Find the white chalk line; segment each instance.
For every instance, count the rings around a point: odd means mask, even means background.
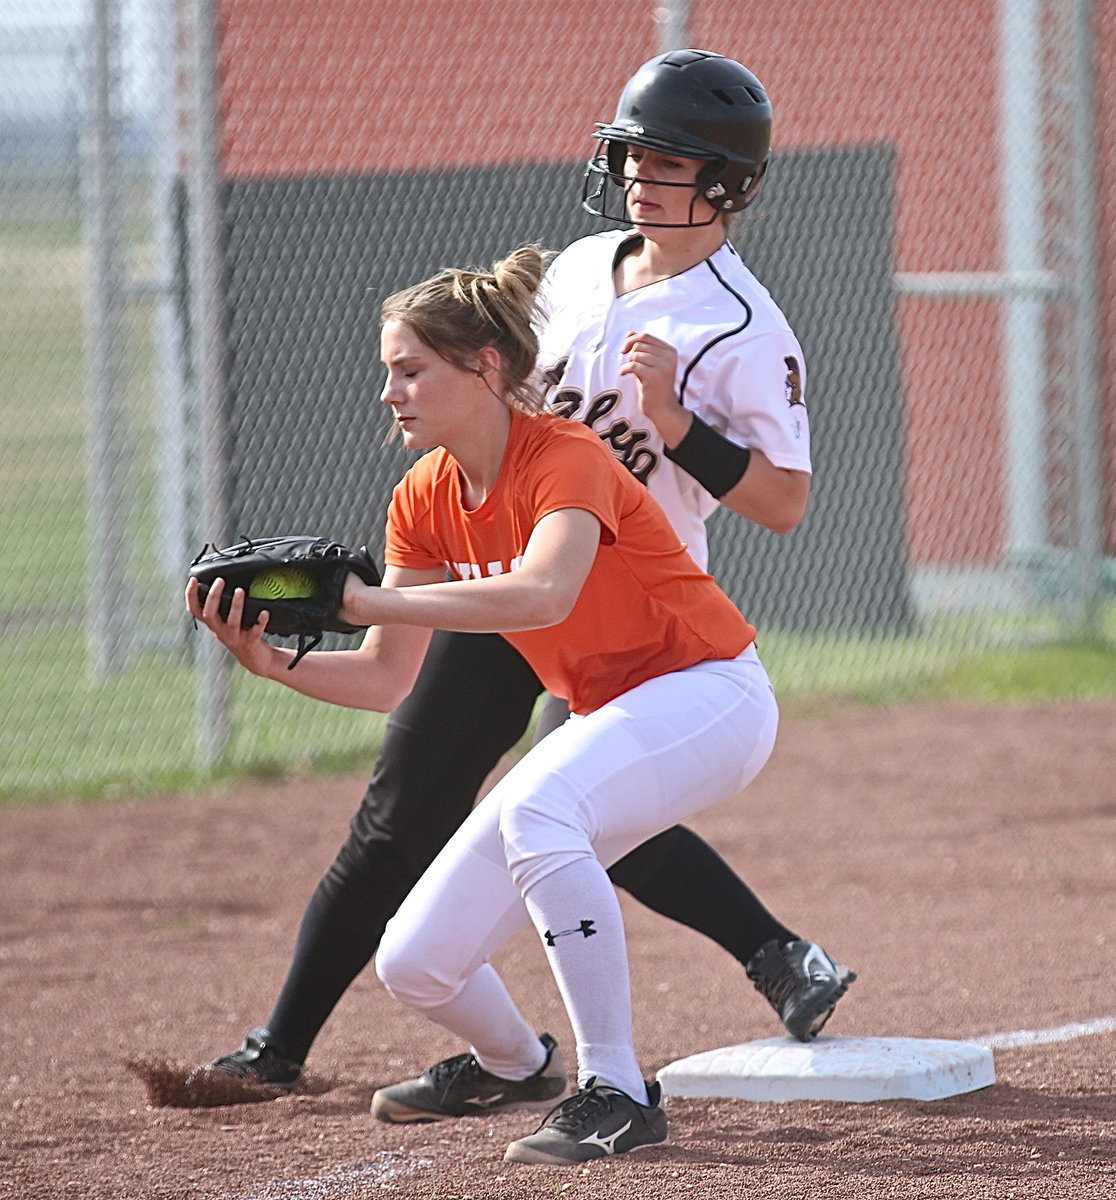
[[[337,1197],[365,1195],[363,1189],[357,1190],[359,1184],[381,1183],[430,1168],[435,1165],[433,1159],[410,1156],[404,1149],[379,1151],[371,1161],[339,1166],[319,1176],[286,1182],[276,1181],[240,1196],[240,1200],[332,1200]]]
[[[972,1043],[994,1049],[1007,1049],[1066,1041],[1082,1037],[1116,1032],[1116,1016],[1109,1016],[1083,1022],[1077,1022],[1043,1030],[1024,1030],[964,1039]]]

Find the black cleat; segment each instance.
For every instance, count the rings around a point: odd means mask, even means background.
[[[195,1069],[187,1079],[187,1085],[195,1082],[202,1073],[217,1072],[237,1077],[250,1084],[259,1084],[287,1092],[292,1091],[301,1075],[302,1064],[288,1058],[272,1039],[270,1031],[261,1026],[249,1031],[242,1046],[236,1051],[219,1057]]]
[[[519,1081],[503,1079],[483,1069],[472,1053],[464,1053],[439,1062],[416,1078],[377,1090],[372,1098],[371,1113],[381,1120],[396,1123],[430,1122],[448,1118],[549,1106],[567,1090],[566,1072],[557,1043],[549,1034],[541,1034],[540,1040],[547,1051],[546,1061],[534,1075]]]
[[[837,1002],[856,978],[856,974],[833,959],[816,944],[799,939],[782,944],[774,939],[763,945],[747,963],[746,972],[758,991],[769,1001],[790,1034],[799,1041],[808,1042],[817,1035],[833,1013]]]
[[[662,1143],[667,1140],[668,1124],[661,1103],[661,1090],[658,1082],[647,1085],[649,1104],[641,1104],[625,1093],[591,1079],[585,1087],[560,1104],[538,1131],[509,1145],[505,1154],[505,1161],[534,1164],[569,1165],[582,1163]]]

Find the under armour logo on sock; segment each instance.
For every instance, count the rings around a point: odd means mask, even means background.
[[[544,937],[547,946],[553,946],[557,938],[574,934],[580,933],[586,938],[593,936],[598,932],[593,926],[594,920],[582,920],[577,927],[553,933],[549,929],[545,932]]]

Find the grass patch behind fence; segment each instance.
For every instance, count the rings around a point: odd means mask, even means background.
[[[370,769],[382,732],[384,717],[327,706],[234,670],[232,709],[235,721],[229,755],[224,762],[205,766],[198,758],[199,700],[195,668],[184,650],[155,649],[137,655],[132,667],[118,675],[97,679],[86,670],[83,637],[74,633],[0,638],[0,719],[6,732],[0,759],[0,806],[77,799],[106,799],[191,789],[248,777]],[[978,652],[919,648],[910,643],[772,638],[765,649],[785,717],[809,716],[848,706],[966,702],[1002,704],[1116,699],[1116,643],[1105,640],[1002,646]],[[826,667],[818,677],[803,676],[794,661],[808,658]],[[792,687],[778,681],[793,668],[798,680]]]
[[[127,671],[99,678],[87,669],[83,634],[73,630],[63,633],[0,638],[0,721],[6,731],[0,752],[0,805],[75,799],[116,798],[197,787],[248,774],[273,775],[371,763],[380,738],[383,717],[321,704],[238,671],[233,676],[232,711],[236,714],[230,753],[225,762],[206,766],[199,759],[199,688],[195,669],[183,650],[154,649],[136,655]]]
[[[847,666],[844,682],[785,689],[779,697],[784,715],[804,715],[836,706],[884,707],[905,704],[959,703],[1014,704],[1116,700],[1116,643],[1102,638],[1032,644],[1003,645],[981,650],[930,651],[920,659],[907,646],[905,653],[861,644],[853,649],[837,647],[830,652]],[[772,674],[778,679],[778,666],[772,666]]]

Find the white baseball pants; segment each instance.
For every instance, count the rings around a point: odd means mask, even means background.
[[[627,959],[619,905],[605,868],[651,836],[740,791],[756,777],[773,749],[779,717],[774,692],[758,656],[751,648],[736,659],[707,662],[645,682],[587,716],[572,718],[532,749],[476,807],[409,894],[386,929],[377,956],[377,973],[391,993],[467,1041],[485,1070],[508,1079],[526,1078],[542,1065],[542,1047],[488,961],[497,948],[531,921],[545,944],[578,1044],[579,1082],[594,1076],[643,1101],[643,1084],[632,1041]]]

